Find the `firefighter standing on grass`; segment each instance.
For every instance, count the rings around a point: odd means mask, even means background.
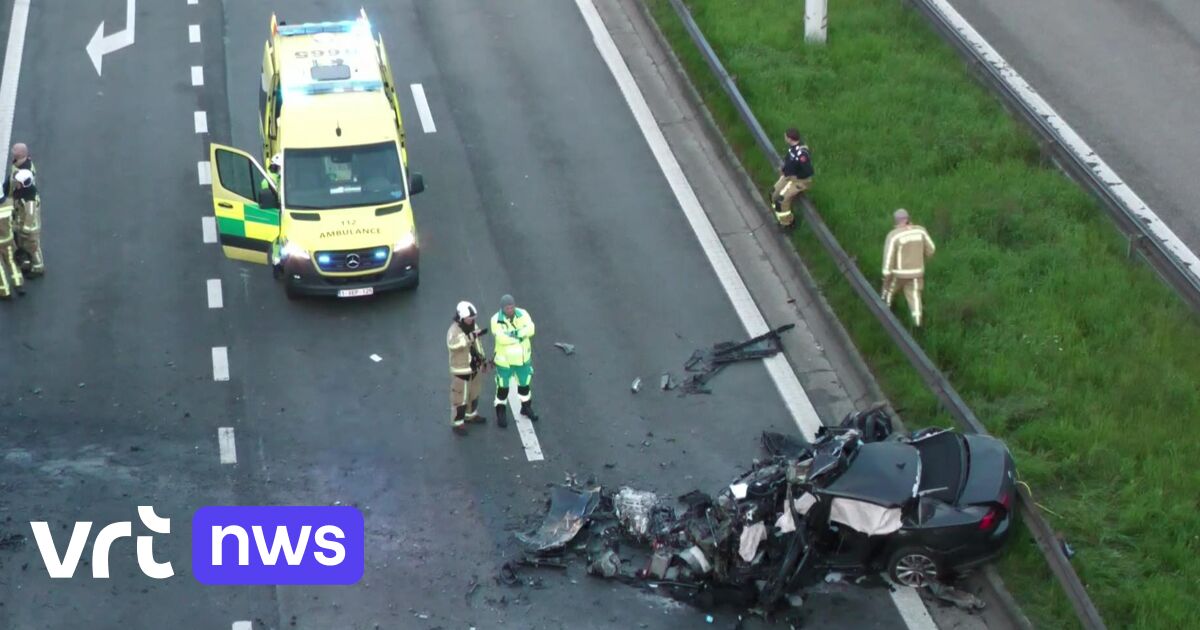
[[[483,379],[482,374],[488,368],[480,337],[488,333],[488,329],[481,329],[476,326],[477,310],[470,302],[462,301],[456,307],[454,319],[447,333],[447,345],[449,353],[449,365],[451,377],[451,392],[452,430],[461,436],[467,433],[466,422],[483,422],[483,417],[477,413],[477,405]]]
[[[777,220],[782,227],[789,228],[793,225],[794,219],[792,208],[796,197],[809,188],[814,171],[809,149],[797,129],[791,127],[784,133],[788,148],[780,173],[780,177],[775,184],[772,195],[772,206]]]
[[[925,228],[911,223],[908,212],[904,209],[897,209],[894,214],[895,228],[889,232],[885,240],[882,271],[883,281],[881,297],[890,306],[897,291],[903,291],[915,326],[921,326],[922,310],[921,296],[923,289],[924,264],[926,258],[935,255],[935,245]]]
[[[535,332],[534,324],[528,312],[515,306],[514,298],[509,294],[501,297],[501,310],[492,317],[490,327],[494,340],[494,363],[496,371],[496,386],[495,407],[498,426],[507,427],[507,401],[511,380],[515,377],[518,383],[518,394],[521,404],[520,413],[532,421],[539,420],[532,407],[531,381],[533,373],[531,340]]]

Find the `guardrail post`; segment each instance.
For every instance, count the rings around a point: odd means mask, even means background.
[[[826,42],[827,26],[827,0],[805,0],[805,40],[811,43],[818,43],[822,44]]]

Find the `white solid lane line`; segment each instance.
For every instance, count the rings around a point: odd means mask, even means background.
[[[211,185],[211,179],[210,162],[206,160],[197,162],[197,169],[198,181],[200,185]]]
[[[523,445],[528,462],[543,461],[544,456],[532,422],[520,414],[520,401],[514,381],[510,390],[508,401],[508,411],[516,425],[518,433]]]
[[[229,381],[229,365],[227,347],[212,347],[213,377],[215,381]]]
[[[187,4],[190,5],[196,5],[198,4],[198,0],[187,0]],[[250,623],[248,622],[236,622],[235,625],[235,629],[233,630],[237,630],[236,625],[238,623]]]
[[[203,86],[204,84],[203,66],[191,66],[191,82],[193,86]]]
[[[770,329],[729,256],[682,170],[617,47],[591,0],[575,0],[592,34],[594,42],[614,77],[689,223],[747,333],[752,337],[767,333]],[[806,439],[811,441],[822,424],[810,400],[784,356],[780,353],[763,361],[787,408]]]
[[[218,239],[216,223],[215,217],[207,216],[202,218],[202,224],[203,242],[207,244],[210,243],[217,243]]]
[[[3,76],[0,82],[0,146],[6,153],[10,145],[12,127],[14,118],[20,72],[30,4],[30,0],[14,0],[3,67]]]
[[[422,127],[425,133],[435,133],[436,129],[426,97],[424,89],[421,84],[411,84],[411,89],[418,112]]]
[[[202,111],[196,111],[194,114],[194,121],[195,133],[200,134],[208,133],[208,128],[206,112]]]
[[[218,429],[218,437],[220,460],[220,464],[237,464],[236,447],[233,427],[222,427]]]
[[[591,0],[575,0],[592,34],[594,42],[613,75],[654,155],[744,327],[752,337],[769,331],[766,322],[729,257],[682,170],[608,30]],[[810,400],[782,354],[763,360],[796,424],[807,439],[812,441],[821,422]],[[915,630],[937,630],[916,592],[901,593],[898,589],[891,594],[906,627]]]
[[[208,308],[213,309],[223,308],[223,299],[221,279],[207,279]]]
[[[189,25],[189,43],[198,43],[201,41],[200,26],[196,24],[191,24],[193,25]]]

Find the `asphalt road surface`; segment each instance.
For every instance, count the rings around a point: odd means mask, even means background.
[[[224,260],[217,245],[202,242],[202,220],[213,208],[197,170],[211,139],[257,152],[256,104],[262,49],[273,3],[290,22],[354,17],[358,1],[298,0],[280,3],[208,0],[139,1],[135,45],[106,56],[99,77],[83,49],[102,19],[108,33],[123,27],[124,0],[32,0],[12,137],[30,143],[41,175],[48,272],[21,301],[0,305],[0,328],[5,336],[0,395],[0,628],[226,628],[243,619],[257,628],[689,628],[706,625],[702,614],[613,582],[590,580],[581,571],[529,573],[541,587],[505,588],[492,579],[500,562],[516,549],[511,532],[541,512],[548,485],[571,473],[671,494],[698,488],[714,491],[759,453],[756,436],[764,429],[797,430],[762,365],[741,366],[721,374],[713,396],[680,398],[654,390],[659,373],[679,369],[694,349],[744,333],[573,2],[463,0],[362,2],[386,42],[404,102],[411,165],[425,176],[427,191],[415,199],[423,249],[422,284],[418,291],[355,301],[288,301],[266,268]],[[199,585],[190,574],[190,516],[201,505],[357,505],[367,519],[367,565],[364,580],[353,587],[216,587]],[[516,428],[474,427],[465,439],[448,430],[445,334],[456,301],[471,298],[489,316],[509,292],[537,321],[535,396],[542,419],[535,432],[543,459],[532,462]],[[130,539],[113,545],[111,579],[93,580],[87,553],[74,579],[50,580],[40,562],[27,521],[49,521],[61,550],[74,521],[132,521],[139,535],[138,504],[172,519],[172,535],[155,537],[155,558],[173,561],[176,577],[159,581],[140,574]],[[864,588],[813,594],[812,616],[843,627],[904,627],[886,594]],[[408,85],[422,84],[437,131],[424,132]],[[213,348],[225,348],[230,378],[214,380]],[[217,438],[219,429],[233,428],[234,451],[223,453]],[[220,280],[220,308],[210,304],[207,286]],[[628,393],[635,375],[648,381],[641,395]],[[565,357],[551,343],[572,342],[577,353]]]
[[[1189,0],[954,0],[950,2],[1101,156],[1193,252],[1200,252],[1200,179],[1195,176],[1195,165],[1200,162],[1200,146],[1193,140],[1200,131],[1200,111],[1193,105],[1200,100],[1200,4]]]

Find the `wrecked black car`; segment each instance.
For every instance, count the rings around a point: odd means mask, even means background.
[[[1004,444],[994,438],[937,429],[865,443],[854,433],[837,434],[814,446],[809,477],[795,507],[808,525],[815,553],[814,569],[848,572],[886,571],[894,582],[918,588],[969,569],[995,557],[1009,537],[1016,490],[1013,460]]]
[[[558,486],[540,528],[519,536],[531,553],[520,564],[565,568],[565,560],[546,557],[574,552],[585,554],[590,574],[648,588],[703,607],[728,604],[770,615],[784,604],[801,606],[803,589],[836,574],[872,574],[885,571],[895,583],[916,587],[942,587],[941,581],[997,555],[1009,537],[1015,490],[1014,463],[1006,447],[996,439],[937,429],[902,435],[892,432],[890,420],[878,409],[849,415],[841,427],[824,430],[811,446],[776,433],[763,433],[763,445],[768,455],[714,496],[696,490],[669,502],[650,492],[623,487],[614,493],[595,484]],[[586,531],[585,542],[574,540]]]

